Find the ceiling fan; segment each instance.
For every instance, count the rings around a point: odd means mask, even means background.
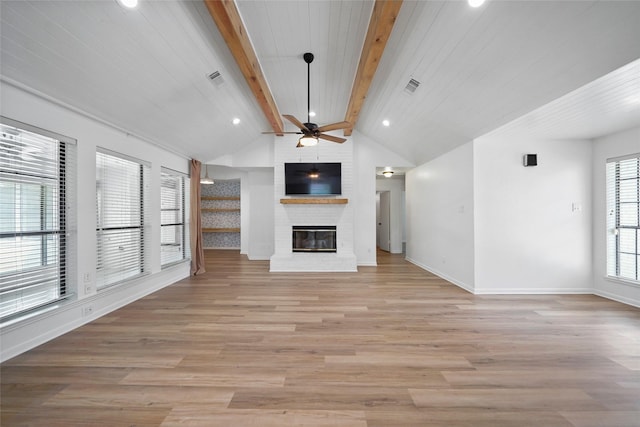
[[[319,139],[323,139],[331,142],[342,143],[347,139],[323,133],[329,131],[350,128],[351,124],[346,121],[339,122],[319,127],[316,123],[311,123],[310,118],[310,64],[314,58],[313,53],[306,53],[302,56],[307,65],[307,111],[308,115],[306,124],[291,115],[282,115],[301,130],[297,132],[281,132],[287,134],[300,134],[304,135],[298,141],[297,147],[302,147],[316,145]],[[276,133],[274,132],[262,132],[265,134]]]

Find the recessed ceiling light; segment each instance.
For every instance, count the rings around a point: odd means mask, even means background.
[[[317,114],[313,111],[310,111],[309,114],[310,117],[315,117],[316,115]]]
[[[240,119],[236,117],[237,118],[233,118],[232,122],[234,125],[238,125],[240,123]]]
[[[470,6],[476,8],[482,6],[480,5],[484,4],[485,0],[468,0],[469,7]]]
[[[125,7],[132,9],[138,6],[138,0],[118,0],[119,3]]]
[[[390,126],[390,121],[386,119],[382,121],[383,126],[388,127]]]

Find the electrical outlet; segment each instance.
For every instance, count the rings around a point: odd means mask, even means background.
[[[88,316],[92,314],[93,314],[93,309],[94,311],[93,305],[88,305],[83,307],[83,314],[84,316]]]
[[[93,287],[90,285],[85,285],[85,294],[87,295],[92,293],[93,291]]]

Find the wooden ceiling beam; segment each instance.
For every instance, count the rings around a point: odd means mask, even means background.
[[[257,101],[275,133],[283,136],[284,127],[282,119],[269,88],[252,45],[242,21],[234,0],[204,0],[206,6],[238,65]]]
[[[347,110],[345,120],[351,123],[351,127],[344,131],[344,136],[350,136],[357,121],[371,84],[402,4],[402,0],[376,0],[374,6],[368,28],[367,34],[363,46]]]

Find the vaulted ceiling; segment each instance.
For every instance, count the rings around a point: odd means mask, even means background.
[[[572,104],[561,108],[583,111],[583,122],[557,121],[545,127],[546,137],[594,137],[640,123],[640,103],[633,104],[639,84],[638,67],[626,66],[625,77],[603,77],[640,58],[640,1],[490,1],[476,10],[463,1],[403,1],[390,36],[365,97],[354,120],[354,129],[418,164],[498,128],[584,86],[611,96],[574,95]],[[1,36],[0,74],[4,81],[33,90],[100,118],[122,129],[189,157],[207,161],[242,150],[258,140],[268,144],[276,137],[260,134],[273,128],[279,117],[270,117],[243,73],[243,63],[238,63],[203,1],[141,1],[137,9],[127,10],[114,0],[88,1],[4,1],[0,2]],[[345,0],[291,1],[286,0],[252,1],[239,0],[235,3],[249,44],[264,80],[262,88],[273,98],[273,111],[307,119],[307,66],[301,55],[307,51],[316,55],[311,67],[311,109],[318,114],[313,120],[320,125],[344,120],[353,111],[354,87],[363,88],[359,65],[370,51],[365,42],[374,5],[373,1]],[[420,83],[413,93],[404,90],[411,78]],[[284,130],[295,130],[294,126],[279,118]],[[216,71],[222,77],[212,80],[207,76]],[[238,126],[231,123],[235,116],[242,121]],[[382,125],[382,119],[390,120],[389,128]],[[600,85],[588,84],[599,78]]]

